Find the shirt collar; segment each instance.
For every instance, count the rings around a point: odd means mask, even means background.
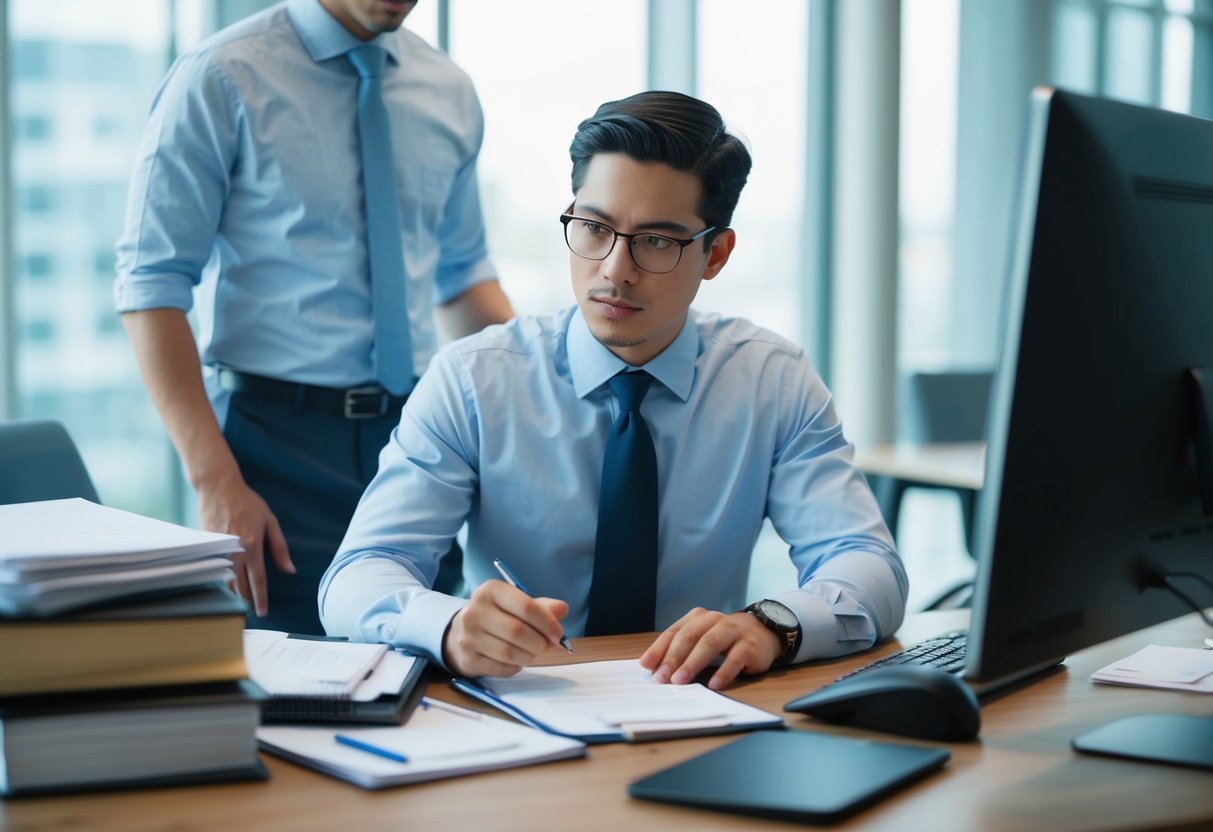
[[[619,372],[630,366],[598,341],[590,331],[579,309],[575,307],[567,325],[566,340],[570,371],[576,395],[582,398],[597,389]],[[689,399],[694,380],[696,363],[700,349],[698,331],[692,314],[688,312],[687,318],[678,336],[666,349],[640,368],[646,371],[684,402]]]
[[[288,0],[287,12],[288,18],[308,53],[314,61],[319,62],[342,56],[352,49],[366,44],[358,39],[343,26],[316,0]],[[399,64],[399,47],[397,38],[391,37],[389,33],[381,33],[369,43],[385,50],[393,61]]]

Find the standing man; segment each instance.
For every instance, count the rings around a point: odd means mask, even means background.
[[[470,79],[445,56],[400,26],[415,4],[396,0],[288,0],[225,29],[176,61],[155,98],[132,180],[125,229],[117,245],[116,300],[147,386],[196,491],[203,528],[239,535],[245,552],[236,558],[236,585],[258,616],[250,625],[318,634],[316,594],[319,579],[333,555],[404,402],[438,346],[433,311],[453,338],[513,316],[488,257],[476,176],[484,119]],[[197,344],[185,315],[197,304]]]
[[[320,591],[321,616],[329,633],[405,646],[464,676],[513,674],[568,635],[662,631],[640,661],[661,682],[684,683],[719,659],[709,684],[716,689],[776,665],[855,652],[893,634],[904,617],[907,576],[825,387],[800,347],[747,321],[699,313],[690,308],[702,281],[719,279],[739,235],[728,225],[751,166],[749,152],[706,103],[677,93],[648,92],[605,104],[580,125],[571,147],[573,201],[561,216],[577,305],[553,316],[519,318],[448,346],[439,353],[409,401]],[[743,608],[751,554],[765,517],[770,518],[797,569],[797,584]],[[475,589],[468,600],[432,588],[440,557],[465,520],[469,527],[465,571]],[[534,597],[496,578],[495,557],[508,564]]]

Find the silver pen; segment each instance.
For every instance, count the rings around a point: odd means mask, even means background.
[[[510,585],[528,595],[533,595],[512,572],[506,564],[499,558],[493,560],[494,566],[505,581]],[[559,643],[567,652],[572,653],[573,651],[566,636],[562,634]]]

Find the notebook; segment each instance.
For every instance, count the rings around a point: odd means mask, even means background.
[[[422,675],[427,662],[423,658],[391,648],[387,645],[352,642],[321,637],[299,636],[273,630],[245,629],[244,648],[250,678],[266,692],[267,698],[262,704],[262,722],[337,722],[399,724],[407,718],[420,699],[425,687]]]
[[[947,749],[897,744],[801,731],[755,733],[632,783],[628,789],[630,797],[748,815],[811,823],[832,822],[853,813],[884,796],[940,768],[951,757]]]
[[[585,756],[585,744],[574,740],[555,736],[516,723],[426,698],[404,725],[385,727],[348,727],[264,725],[257,729],[257,740],[264,751],[367,789],[378,789],[495,770]]]

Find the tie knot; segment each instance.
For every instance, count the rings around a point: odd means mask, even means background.
[[[643,371],[631,372],[624,371],[611,378],[608,383],[620,406],[621,410],[637,412],[653,380],[652,376]]]
[[[362,78],[382,75],[387,55],[386,51],[376,46],[365,45],[354,48],[347,53],[348,60]]]

